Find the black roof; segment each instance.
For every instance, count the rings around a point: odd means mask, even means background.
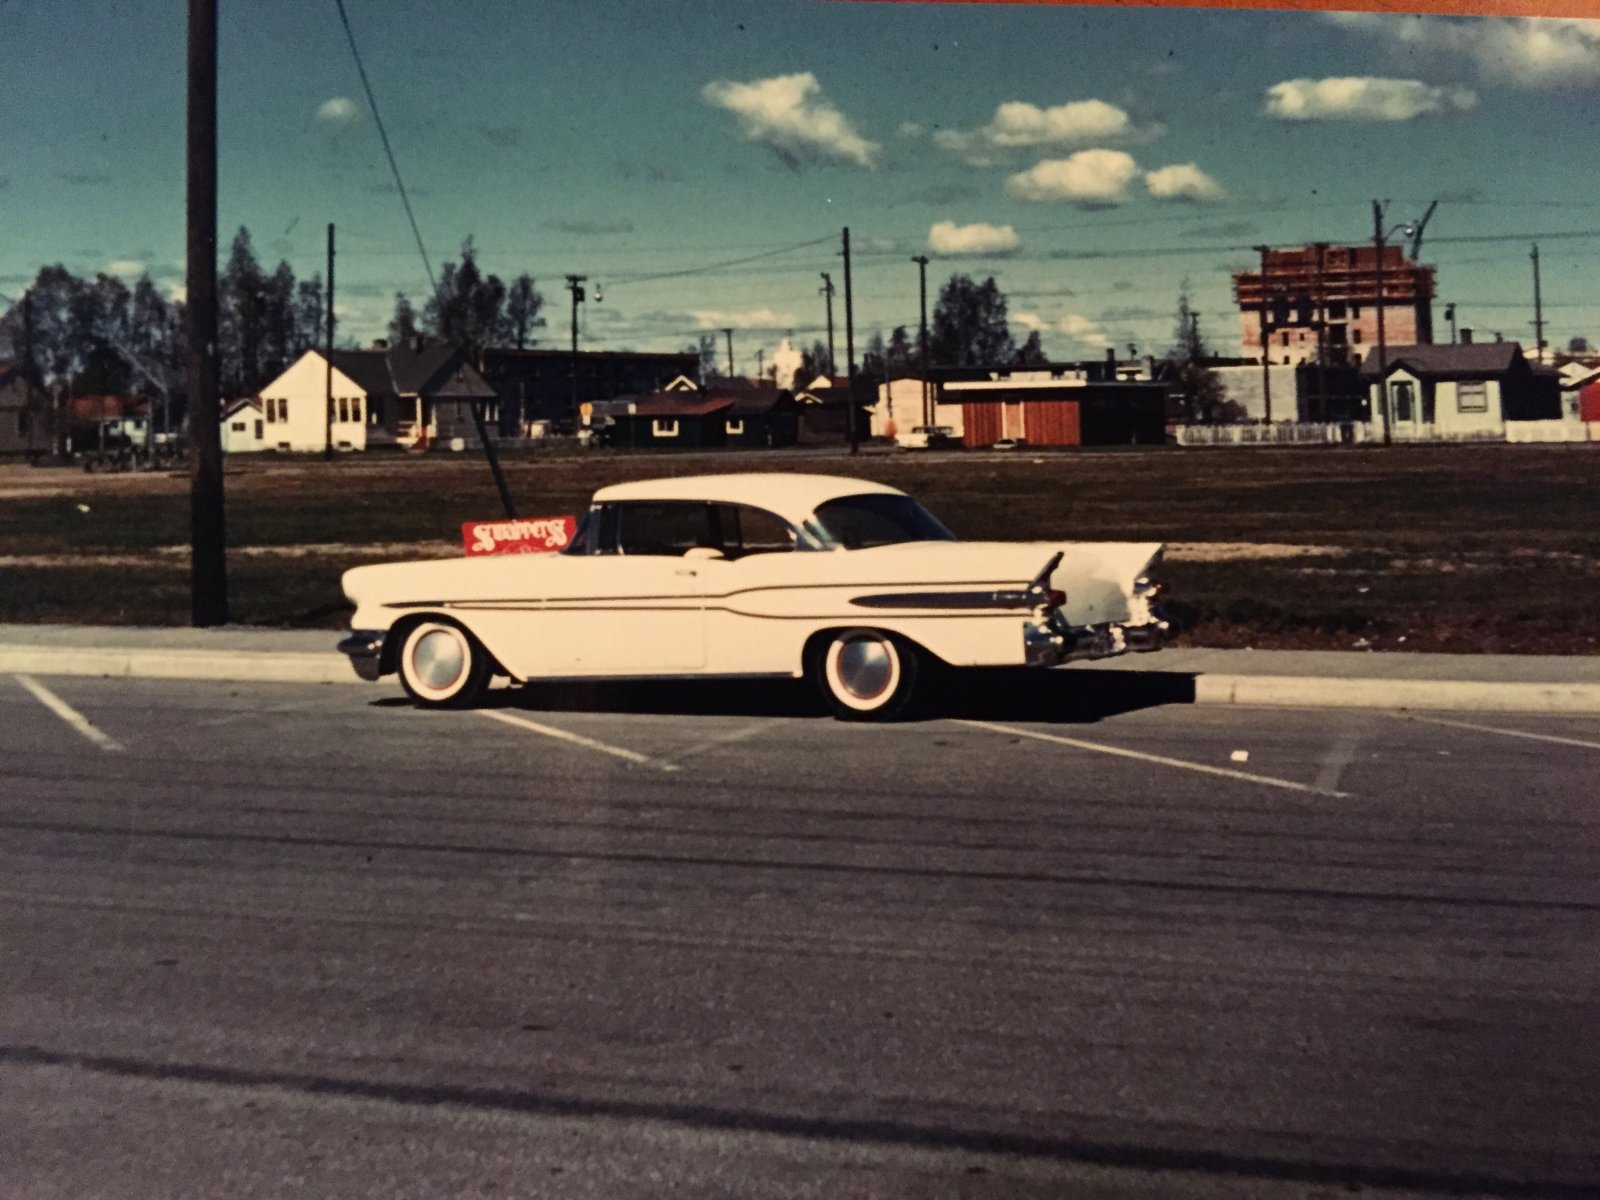
[[[493,398],[496,394],[475,369],[464,361],[459,351],[444,343],[414,343],[408,342],[382,349],[356,350],[334,350],[331,355],[332,364],[368,394],[413,395],[450,398]]]
[[[1517,342],[1407,345],[1387,347],[1385,353],[1385,374],[1401,364],[1418,376],[1488,376],[1504,374],[1512,369],[1522,357],[1520,346]],[[1361,364],[1361,375],[1371,377],[1377,376],[1377,352],[1375,348]]]

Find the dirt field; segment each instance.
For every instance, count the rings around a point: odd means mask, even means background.
[[[1589,446],[1491,446],[1354,449],[892,454],[740,453],[713,455],[555,455],[507,463],[511,490],[523,515],[577,512],[597,486],[633,478],[727,470],[817,471],[875,479],[915,493],[963,537],[1151,539],[1170,543],[1165,572],[1190,644],[1600,653],[1600,452]],[[258,624],[338,626],[347,613],[337,587],[339,571],[362,561],[459,554],[459,522],[501,515],[492,482],[480,458],[462,457],[230,461],[228,484],[231,599],[236,620]],[[107,475],[0,465],[0,621],[180,623],[187,619],[188,479],[174,474]]]

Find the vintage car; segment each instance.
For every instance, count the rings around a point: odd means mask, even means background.
[[[469,706],[497,675],[512,679],[810,676],[838,718],[881,721],[905,715],[931,672],[946,667],[1053,666],[1074,660],[1159,649],[1169,629],[1154,604],[1161,588],[1148,574],[1163,548],[1157,543],[960,541],[912,497],[894,488],[850,478],[772,473],[669,478],[604,487],[595,494],[569,545],[559,553],[499,555],[357,567],[345,573],[342,587],[355,606],[351,635],[339,645],[366,680],[397,672],[406,692],[423,706]]]

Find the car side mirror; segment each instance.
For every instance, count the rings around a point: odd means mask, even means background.
[[[683,555],[685,559],[702,561],[707,560],[724,560],[728,556],[720,549],[715,547],[695,546],[686,550]]]

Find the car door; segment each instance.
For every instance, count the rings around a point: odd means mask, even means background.
[[[539,621],[539,636],[546,645],[541,655],[552,675],[652,675],[696,672],[705,666],[706,648],[702,563],[688,552],[715,546],[707,504],[670,501],[622,503],[606,506],[595,515],[599,525],[592,554],[563,555],[562,569],[551,575]]]

